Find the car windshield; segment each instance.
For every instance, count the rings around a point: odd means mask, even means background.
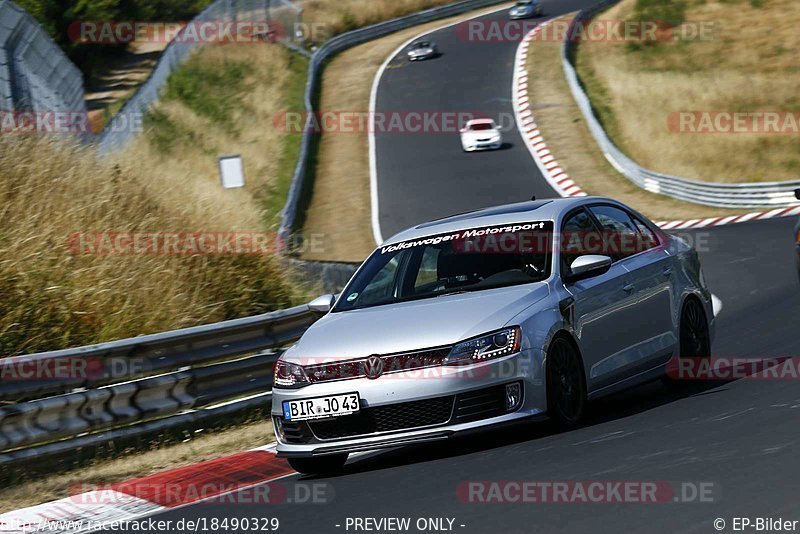
[[[476,123],[478,124],[473,124],[469,126],[469,130],[474,131],[481,131],[492,130],[493,128],[493,124],[489,123]]]
[[[416,239],[378,248],[367,260],[356,276],[344,290],[333,311],[344,311],[441,296],[449,294],[485,290],[543,281],[549,277],[551,269],[553,223],[540,221],[470,229]]]
[[[419,49],[425,48],[429,48],[430,47],[430,43],[428,42],[419,42],[414,45],[414,48]]]

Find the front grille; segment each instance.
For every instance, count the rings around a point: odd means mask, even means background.
[[[383,362],[383,375],[431,367],[440,366],[450,351],[450,346],[414,352],[379,356]],[[367,357],[354,360],[305,366],[304,370],[312,383],[316,383],[366,377],[365,366]]]
[[[277,424],[281,425],[285,442],[291,444],[304,444],[312,442],[315,438],[322,441],[344,439],[379,433],[417,429],[442,425],[449,423],[465,423],[495,417],[507,413],[505,402],[505,384],[456,395],[375,407],[365,407],[355,414],[324,420],[287,422],[280,416]]]
[[[462,423],[485,419],[505,414],[506,412],[505,397],[505,385],[503,385],[460,394],[456,398],[454,417],[454,422],[458,423]]]
[[[356,414],[323,421],[310,421],[309,425],[314,435],[321,440],[332,440],[377,433],[419,428],[445,424],[452,418],[454,396],[436,398],[362,409]]]

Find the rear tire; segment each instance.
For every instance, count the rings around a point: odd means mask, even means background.
[[[564,428],[573,428],[579,426],[585,414],[587,402],[587,391],[585,378],[580,358],[574,346],[566,339],[558,336],[552,343],[547,352],[547,386],[548,412],[551,418],[555,420],[558,425]]]
[[[292,468],[302,474],[313,475],[331,475],[340,472],[344,466],[348,457],[348,453],[316,457],[304,458],[289,458],[288,462]]]

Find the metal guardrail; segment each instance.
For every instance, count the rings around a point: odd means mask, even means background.
[[[10,404],[0,405],[0,466],[73,450],[119,437],[129,437],[175,427],[186,422],[226,413],[233,413],[252,406],[269,407],[273,365],[283,348],[297,340],[319,316],[306,305],[253,317],[90,346],[14,357],[1,360],[3,375],[0,385],[0,399]]]
[[[325,62],[336,54],[359,44],[417,25],[460,14],[472,10],[500,3],[507,0],[465,0],[401,17],[339,35],[327,41],[314,52],[309,65],[305,94],[305,106],[307,114],[307,120],[303,135],[297,164],[293,176],[287,199],[281,214],[281,223],[279,234],[286,239],[294,230],[301,201],[308,186],[309,163],[315,141],[318,135],[314,127],[314,118],[315,100],[319,90],[321,72]]]
[[[80,131],[87,126],[82,74],[78,70],[29,13],[9,0],[0,0],[0,111],[42,114],[48,112],[62,112],[60,119],[72,131]]]
[[[626,155],[612,142],[594,113],[591,102],[584,90],[576,71],[573,60],[577,47],[576,40],[570,38],[576,25],[585,23],[607,8],[621,0],[603,0],[597,4],[579,12],[573,20],[566,34],[562,50],[563,69],[573,96],[585,119],[592,135],[607,159],[615,169],[635,184],[648,191],[669,196],[681,200],[715,207],[734,208],[773,208],[797,205],[793,192],[800,187],[800,180],[794,181],[725,184],[704,182],[668,175],[643,168]]]

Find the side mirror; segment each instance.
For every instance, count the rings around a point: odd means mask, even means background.
[[[795,190],[795,196],[799,201],[800,199],[800,189],[796,189],[798,190]]]
[[[308,306],[311,311],[324,314],[328,313],[332,308],[335,302],[335,296],[329,294],[318,297],[310,302]]]
[[[570,273],[566,281],[574,282],[601,275],[609,271],[613,261],[610,257],[599,255],[586,255],[581,256],[574,260],[570,267]]]

